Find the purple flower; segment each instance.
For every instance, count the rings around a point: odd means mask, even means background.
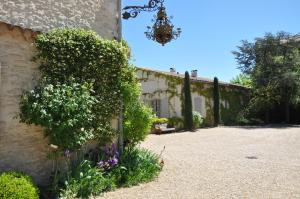
[[[104,163],[105,162],[101,161],[97,163],[97,165],[99,168],[103,168],[104,167]]]
[[[67,148],[64,153],[65,157],[70,158],[71,155],[69,150]]]
[[[108,164],[112,167],[118,164],[118,159],[114,157],[108,160]]]
[[[104,148],[104,152],[105,156],[104,160],[101,161],[97,164],[98,168],[105,169],[103,170],[108,170],[117,165],[119,161],[119,153],[117,152],[117,148],[115,144],[110,145],[112,146],[106,145]]]

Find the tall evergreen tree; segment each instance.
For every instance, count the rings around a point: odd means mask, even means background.
[[[214,126],[218,126],[220,118],[220,112],[219,108],[220,106],[219,85],[218,78],[216,77],[215,76],[214,81],[213,93],[214,103],[213,109],[214,111]]]
[[[192,109],[193,111],[192,104],[191,92],[190,85],[190,77],[188,72],[185,72],[184,85],[184,120],[185,129],[188,130],[193,130],[193,116]]]

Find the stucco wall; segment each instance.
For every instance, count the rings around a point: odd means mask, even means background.
[[[170,97],[171,93],[168,91],[169,89],[166,78],[159,76],[155,76],[155,73],[148,73],[141,70],[137,70],[137,75],[141,82],[142,92],[142,100],[150,105],[152,100],[160,100],[160,113],[159,117],[164,117],[168,118],[173,117],[181,117],[181,102],[180,97],[176,96],[172,97]],[[176,89],[178,93],[181,93],[181,85],[177,85]]]
[[[11,24],[44,32],[59,27],[79,27],[93,29],[103,37],[111,39],[115,37],[118,38],[119,15],[118,10],[119,0],[0,0],[0,20]]]
[[[175,116],[178,117],[182,117],[182,101],[181,97],[182,95],[183,75],[172,74],[164,72],[155,71],[139,68],[137,74],[141,82],[142,88],[142,100],[150,105],[152,100],[160,100],[160,112],[159,117],[165,117],[170,118]],[[241,87],[224,82],[220,83],[220,114],[221,122],[228,124],[235,121],[235,119],[240,110],[242,110],[244,103],[247,99],[249,91],[245,88]],[[205,125],[213,125],[213,81],[208,82],[207,78],[206,81],[201,81],[195,78],[191,78],[191,94],[193,106],[193,110],[200,112],[205,119]]]
[[[168,118],[173,117],[182,117],[182,105],[180,96],[182,91],[182,85],[180,84],[176,86],[176,91],[178,95],[176,96],[172,96],[170,89],[168,86],[168,81],[165,76],[155,75],[157,73],[146,72],[142,70],[138,70],[137,75],[141,82],[142,92],[142,100],[150,105],[150,101],[157,99],[161,100],[161,112],[160,117],[164,117]],[[204,96],[196,92],[191,93],[192,97],[193,109],[196,111],[200,112],[202,116],[206,117],[206,100]]]

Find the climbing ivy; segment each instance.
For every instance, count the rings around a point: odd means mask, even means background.
[[[225,87],[221,87],[220,90],[220,96],[222,100],[223,103],[220,104],[220,110],[221,122],[226,125],[231,125],[235,124],[238,119],[239,115],[240,112],[245,108],[245,104],[246,104],[248,100],[248,96],[247,91],[246,89],[229,89]]]
[[[95,138],[111,138],[115,135],[110,123],[113,118],[120,112],[122,95],[122,72],[128,67],[129,51],[127,46],[124,42],[120,42],[102,39],[95,32],[82,29],[56,29],[48,33],[40,34],[35,41],[35,46],[37,50],[37,54],[34,59],[40,66],[41,78],[44,80],[33,90],[24,94],[21,103],[21,119],[27,123],[33,123],[45,127],[45,133],[52,140],[56,140],[55,144],[62,148],[79,149],[88,139]],[[82,91],[80,85],[93,85],[88,89]],[[30,107],[36,107],[35,112],[28,111]],[[43,118],[50,121],[37,121],[36,118]],[[91,103],[84,105],[88,99]],[[47,92],[50,88],[55,91]]]
[[[247,103],[249,90],[246,88],[239,87],[237,88],[229,86],[220,85],[220,122],[224,124],[230,124],[235,123],[239,112],[243,109],[244,105],[242,105]],[[158,89],[151,93],[145,93],[143,94],[145,97],[152,98],[163,93],[167,94],[169,106],[170,110],[176,115],[174,104],[172,103],[172,99],[177,98],[181,101],[181,105],[183,101],[182,89],[183,87],[183,78],[175,75],[147,70],[148,69],[139,69],[142,73],[142,81],[147,81],[151,75],[157,79],[164,79],[165,83],[168,87],[166,90]],[[213,83],[191,80],[191,92],[204,97],[205,99],[205,107],[206,115],[204,119],[203,126],[212,126],[214,123],[213,98]],[[225,103],[229,106],[225,107]]]

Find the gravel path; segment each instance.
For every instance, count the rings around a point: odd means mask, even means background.
[[[153,134],[141,145],[158,153],[166,146],[166,149],[163,155],[165,166],[158,179],[150,183],[130,188],[120,189],[114,192],[107,193],[101,198],[114,199],[190,199],[213,198],[276,198],[281,199],[300,198],[300,127],[246,128],[235,128],[219,127],[221,128],[202,129],[197,132],[172,134],[158,136]]]

